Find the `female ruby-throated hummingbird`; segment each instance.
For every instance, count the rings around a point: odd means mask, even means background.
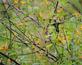
[[[57,33],[59,33],[59,25],[60,23],[55,20],[54,21],[53,26],[54,26]]]
[[[56,19],[54,19],[54,23],[52,24],[55,28],[56,32],[59,33],[59,25],[65,22],[60,22]]]

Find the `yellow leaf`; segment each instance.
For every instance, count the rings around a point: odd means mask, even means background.
[[[41,17],[42,19],[43,15],[42,12],[39,12],[39,17]]]
[[[16,36],[18,34],[15,32],[12,33]]]
[[[18,3],[19,0],[14,0],[15,5],[17,3]]]
[[[79,59],[82,59],[82,56],[80,56]]]
[[[35,49],[35,47],[36,46],[32,45],[32,49]]]
[[[76,44],[79,45],[80,44],[80,40],[76,40]]]
[[[61,8],[57,10],[57,13],[61,13],[63,10],[63,8]]]
[[[77,17],[81,16],[82,15],[78,12],[75,12],[73,15]]]
[[[39,39],[36,40],[37,45],[42,45],[42,41]]]
[[[38,52],[40,53],[36,53],[36,57],[39,59],[42,59],[43,57],[43,52]]]
[[[48,5],[49,4],[48,0],[44,0],[45,4]]]
[[[27,2],[21,1],[20,0],[21,5],[25,5],[26,3]]]
[[[80,27],[80,30],[82,30],[82,24]]]
[[[71,40],[71,37],[66,35],[64,36],[63,34],[59,34],[61,35],[58,35],[58,42],[63,43],[61,44],[67,43],[65,42]]]
[[[76,34],[79,35],[80,35],[80,31],[78,30],[76,30]]]
[[[8,45],[6,43],[4,46],[3,44],[0,48],[0,50],[7,51],[8,49]]]
[[[45,47],[48,49],[52,47],[54,45],[50,44]]]
[[[16,24],[18,27],[23,26],[23,23],[20,22]]]

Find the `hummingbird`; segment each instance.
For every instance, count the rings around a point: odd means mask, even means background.
[[[55,28],[56,32],[59,33],[59,25],[65,22],[60,22],[56,19],[54,19],[54,23],[52,24]]]
[[[56,32],[59,33],[59,25],[60,23],[55,20],[54,19],[54,23],[52,24],[55,28]]]

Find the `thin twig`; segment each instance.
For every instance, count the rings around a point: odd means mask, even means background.
[[[1,55],[9,59],[15,63],[17,65],[22,65],[20,64],[15,60],[11,58],[7,55],[1,52],[0,51],[0,55]]]

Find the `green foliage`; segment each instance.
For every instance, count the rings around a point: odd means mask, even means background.
[[[4,8],[1,2],[0,7],[0,62],[2,62],[7,65],[15,65],[16,63],[16,62],[20,64],[18,65],[82,65],[82,51],[81,53],[82,47],[82,21],[82,8],[81,0],[12,0],[8,0],[9,2],[9,8],[7,9]],[[53,25],[54,23],[57,24],[59,24],[59,32],[56,31],[56,27]],[[4,5],[7,3],[3,3]],[[54,22],[55,21],[57,22]],[[5,56],[6,55],[8,56]]]

